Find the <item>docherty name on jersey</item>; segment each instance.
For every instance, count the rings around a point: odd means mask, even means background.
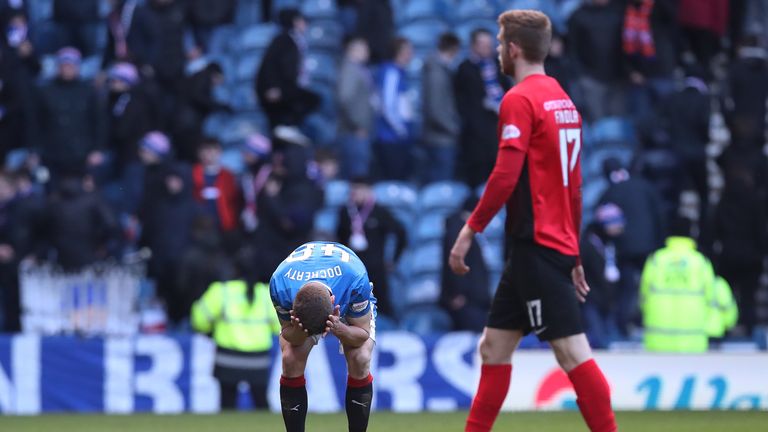
[[[290,267],[283,275],[284,278],[296,281],[307,281],[319,279],[330,279],[342,276],[343,272],[341,266],[337,265],[329,268],[316,271],[299,271]]]

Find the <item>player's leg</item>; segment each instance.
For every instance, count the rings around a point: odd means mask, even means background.
[[[375,344],[374,339],[368,339],[361,347],[355,348],[343,347],[348,369],[348,377],[345,406],[348,420],[348,427],[350,432],[363,432],[367,430],[373,395],[373,378],[370,372],[370,366],[373,348]]]
[[[509,388],[512,368],[511,362],[513,353],[522,338],[527,320],[525,313],[525,304],[520,294],[519,286],[521,273],[512,267],[517,265],[514,260],[515,251],[512,249],[512,255],[506,266],[492,303],[487,325],[484,329],[478,348],[482,363],[480,380],[477,392],[473,400],[465,428],[466,432],[483,432],[490,431],[500,410]]]
[[[315,339],[309,338],[302,346],[293,346],[281,337],[280,342],[282,357],[282,375],[280,381],[280,390],[281,406],[286,432],[303,432],[305,428],[305,422],[307,410],[307,395],[304,374],[309,354],[315,343]]]
[[[512,364],[512,355],[523,336],[523,332],[519,330],[507,330],[485,327],[479,343],[479,352],[481,359],[481,375],[477,392],[473,400],[465,428],[465,432],[483,432],[490,431],[500,410],[508,392],[511,378]]]
[[[590,347],[585,334],[579,334],[550,341],[558,362],[563,369],[567,373],[577,395],[577,403],[586,423],[592,432],[612,432],[617,430],[614,414],[611,405],[609,385],[601,370],[592,357]]]

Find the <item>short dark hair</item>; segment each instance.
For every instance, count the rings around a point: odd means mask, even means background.
[[[290,30],[293,28],[294,24],[297,19],[303,18],[303,15],[299,9],[295,8],[286,8],[279,11],[278,16],[278,24],[285,30]]]
[[[474,45],[477,41],[478,38],[482,35],[487,35],[493,38],[493,34],[488,29],[484,28],[476,28],[471,32],[470,37],[470,44]]]
[[[438,41],[438,45],[437,46],[439,51],[444,52],[459,49],[461,43],[459,38],[452,32],[446,32],[441,35]]]
[[[204,149],[207,148],[222,148],[222,144],[221,143],[217,138],[208,136],[207,137],[203,137],[198,145],[198,150]]]
[[[300,288],[293,302],[293,307],[294,315],[298,318],[302,325],[309,335],[316,335],[324,332],[328,318],[333,312],[334,305],[331,301],[329,290],[327,286],[319,282],[309,282]]]
[[[396,58],[405,47],[411,45],[411,41],[406,38],[402,37],[395,37],[392,42],[392,58]]]

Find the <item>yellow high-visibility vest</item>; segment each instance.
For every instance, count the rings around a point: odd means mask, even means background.
[[[711,263],[706,257],[697,251],[695,241],[685,237],[669,237],[666,242],[666,246],[652,254],[646,262],[643,272],[640,290],[640,305],[643,317],[645,348],[650,351],[691,353],[704,352],[708,349],[708,340],[713,310],[712,305],[715,298],[715,277]]]
[[[253,288],[255,292],[252,302],[248,302],[246,295],[247,283],[240,280],[213,283],[199,300],[192,305],[191,322],[194,329],[204,333],[212,333],[212,338],[218,347],[244,352],[261,352],[270,350],[273,344],[273,336],[280,333],[280,325],[270,298],[269,287],[263,283],[256,284]]]

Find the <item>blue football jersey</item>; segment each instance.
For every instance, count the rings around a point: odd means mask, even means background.
[[[345,246],[335,242],[309,242],[299,247],[280,264],[273,274],[270,281],[270,292],[272,301],[281,320],[290,321],[289,311],[293,308],[293,301],[300,288],[310,281],[319,281],[330,287],[335,297],[335,305],[340,305],[340,316],[358,318],[367,315],[375,306],[376,300],[372,293],[372,287],[364,264],[354,252]]]

